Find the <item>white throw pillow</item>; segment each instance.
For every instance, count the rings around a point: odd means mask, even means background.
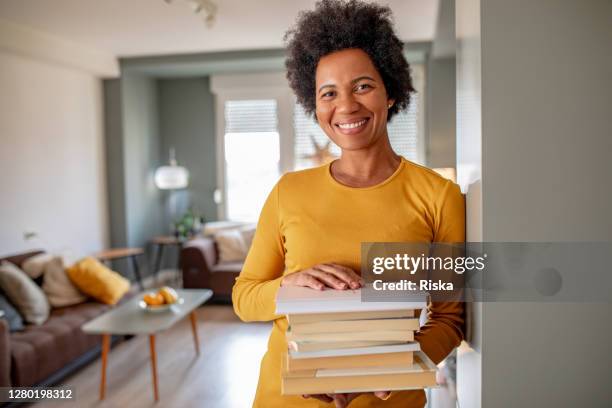
[[[22,264],[22,269],[30,278],[35,279],[41,276],[44,272],[45,266],[47,262],[53,259],[54,255],[47,253],[43,253],[31,257],[25,260]]]
[[[216,241],[219,253],[219,263],[236,262],[240,262],[244,261],[248,253],[250,247],[252,243],[255,232],[255,225],[248,225],[235,228],[218,231],[215,235],[215,241]]]
[[[46,263],[45,268],[42,288],[49,302],[52,307],[62,307],[77,304],[84,302],[87,298],[84,294],[79,291],[69,278],[65,271],[64,263],[61,257],[56,256]]]
[[[240,229],[242,235],[248,252],[248,251],[252,244],[256,229],[255,225],[250,225],[244,227]]]
[[[26,274],[15,265],[9,262],[3,262],[0,265],[0,287],[4,292],[14,306],[18,309],[20,313],[27,322],[40,325],[48,319],[50,312],[49,304],[42,289]]]
[[[202,235],[207,236],[215,236],[219,233],[225,231],[238,229],[243,227],[249,225],[248,223],[237,221],[214,221],[212,222],[206,222],[202,231]]]
[[[237,229],[222,230],[215,235],[215,239],[219,253],[219,261],[220,263],[244,261],[248,250],[241,231]]]

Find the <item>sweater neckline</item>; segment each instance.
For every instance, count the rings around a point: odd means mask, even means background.
[[[366,187],[354,187],[346,185],[340,182],[334,178],[331,172],[331,165],[335,160],[329,163],[325,166],[326,176],[331,183],[340,188],[345,189],[351,191],[364,191],[376,189],[381,187],[389,183],[394,179],[395,179],[405,166],[405,158],[402,156],[400,156],[400,163],[396,170],[386,179],[374,185]]]

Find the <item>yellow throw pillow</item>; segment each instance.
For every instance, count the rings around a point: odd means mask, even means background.
[[[105,304],[113,305],[117,303],[125,293],[129,291],[130,282],[120,275],[105,266],[96,259],[91,257],[86,257],[67,269],[66,272],[74,284],[84,293]]]

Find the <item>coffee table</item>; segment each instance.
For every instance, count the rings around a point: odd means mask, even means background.
[[[156,312],[143,311],[138,305],[144,292],[135,296],[125,303],[84,324],[81,329],[88,334],[102,334],[102,364],[100,390],[100,400],[104,400],[105,394],[107,358],[110,346],[111,335],[132,335],[145,334],[149,336],[149,340],[153,387],[155,401],[159,400],[157,373],[157,364],[155,346],[155,338],[156,334],[169,328],[188,315],[191,322],[191,327],[194,339],[196,355],[200,354],[195,309],[210,299],[214,293],[208,289],[177,289],[178,297],[183,299],[183,303],[174,305],[169,310]]]

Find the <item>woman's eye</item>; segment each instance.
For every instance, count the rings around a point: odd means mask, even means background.
[[[357,92],[358,91],[359,91],[367,89],[372,88],[372,86],[368,84],[361,84],[356,87]]]
[[[333,97],[334,96],[334,92],[333,91],[329,91],[324,93],[320,96],[323,98],[329,97]]]

